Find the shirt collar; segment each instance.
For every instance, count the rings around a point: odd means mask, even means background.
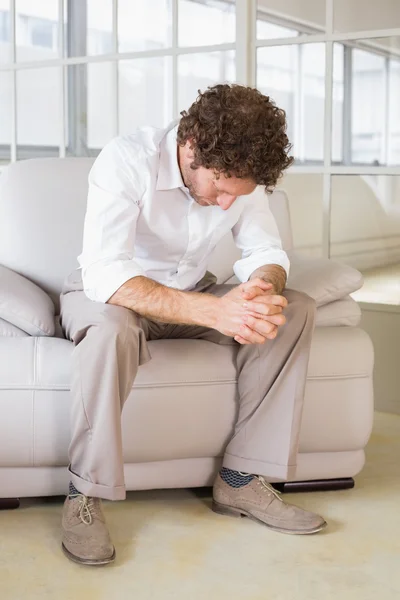
[[[156,188],[157,191],[162,191],[175,189],[184,187],[182,177],[178,163],[177,150],[177,134],[178,124],[174,123],[171,129],[169,129],[160,144],[160,160]]]

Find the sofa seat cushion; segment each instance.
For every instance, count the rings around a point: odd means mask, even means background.
[[[176,339],[150,342],[151,361],[140,367],[132,392],[124,407],[122,423],[125,463],[132,463],[222,456],[234,429],[238,405],[234,347],[197,340]],[[2,442],[0,466],[64,466],[68,464],[71,362],[73,344],[65,339],[22,337],[18,338],[0,338],[0,438]],[[312,453],[352,451],[362,449],[368,439],[373,410],[371,384],[373,354],[370,340],[364,331],[351,327],[320,327],[315,330],[311,351],[300,440],[300,452]]]
[[[133,387],[158,387],[174,385],[194,384],[203,385],[207,382],[217,383],[236,382],[236,371],[234,363],[235,346],[218,345],[202,340],[187,340],[173,339],[171,340],[161,340],[148,343],[153,360],[149,363],[140,367]],[[60,389],[69,390],[71,374],[71,357],[73,349],[73,343],[65,339],[34,337],[29,336],[18,338],[0,338],[0,389]]]
[[[218,384],[236,383],[235,346],[214,344],[204,340],[172,339],[147,342],[153,359],[140,367],[133,388],[159,388],[171,386],[179,387],[190,384],[202,386],[209,383]],[[65,339],[26,336],[28,337],[0,338],[0,389],[39,389],[70,390],[72,343]],[[361,345],[358,353],[354,353],[354,347],[343,343],[348,337],[350,341],[364,340],[366,334],[358,329],[338,327],[319,327],[314,334],[307,377],[348,377],[367,373],[366,358]]]

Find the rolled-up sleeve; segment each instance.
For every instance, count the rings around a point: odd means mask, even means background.
[[[78,261],[82,270],[82,277],[85,294],[92,300],[105,303],[124,283],[135,276],[144,275],[143,269],[135,262],[134,253],[137,221],[140,213],[140,208],[138,183],[132,170],[127,166],[121,141],[117,138],[108,144],[102,151],[96,160],[89,174],[89,187],[83,239],[83,249]]]
[[[282,248],[282,244],[276,223],[269,206],[268,199],[264,192],[257,189],[255,193],[243,199],[244,207],[239,220],[232,229],[233,237],[236,245],[242,252],[242,258],[234,263],[234,273],[241,282],[247,281],[253,272],[264,265],[273,264],[283,266],[288,276],[290,263],[287,254]]]

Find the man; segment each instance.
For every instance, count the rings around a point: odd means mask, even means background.
[[[72,436],[70,448],[70,486],[63,513],[63,550],[71,560],[88,565],[107,564],[116,558],[99,499],[120,500],[125,498],[120,413],[131,390],[139,366],[151,359],[146,341],[164,337],[205,339],[215,343],[229,343],[237,346],[239,409],[238,419],[213,488],[213,510],[225,515],[246,516],[279,532],[310,535],[327,525],[321,517],[285,503],[266,480],[294,477],[304,390],[315,311],[314,302],[304,294],[284,289],[289,264],[270,213],[266,194],[252,194],[259,185],[271,192],[283,170],[291,164],[284,112],[257,90],[239,85],[217,85],[202,93],[177,124],[162,130],[144,128],[109,143],[99,155],[89,175],[89,191],[80,268],[67,278],[61,296],[61,321],[66,337],[74,342],[72,382]],[[208,256],[229,229],[243,256],[233,267],[242,284],[220,286],[207,270]]]

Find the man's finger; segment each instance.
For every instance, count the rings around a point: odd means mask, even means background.
[[[259,319],[255,317],[246,314],[243,318],[244,323],[252,330],[257,333],[265,337],[275,329],[275,325],[267,320]]]
[[[267,338],[267,339],[271,340],[275,339],[275,336],[276,338],[278,332],[278,328],[275,328],[271,333],[266,336]]]
[[[243,345],[249,345],[252,343],[246,340],[242,337],[240,335],[236,335],[234,338],[237,342]]]
[[[266,338],[246,325],[242,324],[240,328],[239,335],[251,343],[259,344],[263,344],[264,343]]]
[[[251,316],[262,320],[267,321],[275,325],[280,326],[284,325],[286,322],[286,318],[283,314],[267,315],[263,315],[259,313],[255,312],[249,312],[245,314],[247,314],[251,315]]]
[[[262,279],[257,277],[257,278],[252,279],[242,284],[244,290],[245,289],[246,289],[256,286],[266,290],[272,288],[273,286],[270,282],[266,282],[266,281]]]
[[[272,295],[262,294],[249,300],[248,305],[250,308],[252,304],[257,303],[268,305],[280,306],[285,309],[288,303],[287,299],[283,296],[279,295]]]
[[[239,288],[243,295],[247,294],[252,296],[253,298],[255,294],[264,294],[268,292],[272,292],[273,288],[273,285],[258,278],[241,284],[240,284]]]
[[[266,304],[258,302],[244,302],[243,307],[246,312],[255,313],[266,316],[277,314],[281,314],[284,309],[280,306],[270,304]]]
[[[244,300],[251,300],[258,296],[263,297],[266,295],[268,290],[265,290],[257,286],[252,286],[254,287],[244,290],[242,293]]]

